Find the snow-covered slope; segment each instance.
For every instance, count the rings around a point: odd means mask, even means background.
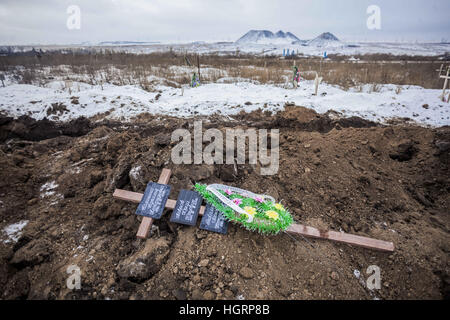
[[[46,118],[65,121],[81,116],[91,117],[103,113],[106,117],[126,120],[142,113],[160,114],[181,117],[216,114],[227,116],[235,115],[243,110],[248,112],[261,108],[268,111],[282,110],[287,102],[313,109],[321,114],[333,110],[344,116],[357,116],[375,121],[384,122],[391,118],[409,118],[423,125],[439,126],[450,125],[450,109],[447,104],[438,99],[442,90],[426,89],[414,86],[381,85],[375,92],[371,85],[345,90],[325,83],[321,84],[318,96],[313,96],[314,88],[314,81],[301,81],[299,89],[295,90],[273,85],[263,85],[247,82],[225,83],[219,79],[217,83],[205,84],[197,88],[184,87],[184,92],[178,88],[158,86],[156,92],[148,92],[135,86],[117,86],[110,84],[99,86],[92,86],[82,83],[74,83],[73,87],[78,89],[70,92],[61,89],[63,82],[58,80],[43,87],[21,84],[9,84],[5,87],[0,87],[0,113],[15,117],[26,115],[39,119]],[[56,111],[53,106],[59,107]]]
[[[339,39],[331,33],[327,32],[326,32],[311,40],[306,43],[310,46],[321,47],[321,48],[341,46],[343,45]]]
[[[299,41],[299,39],[293,34],[289,32],[285,32],[281,31],[281,30],[274,34],[273,32],[266,30],[251,30],[235,42],[238,44],[290,44],[295,41]]]

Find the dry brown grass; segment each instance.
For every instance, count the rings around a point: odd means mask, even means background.
[[[148,79],[152,76],[167,79],[166,85],[177,86],[190,82],[191,73],[196,69],[196,65],[189,69],[186,65],[184,56],[173,52],[144,54],[136,54],[107,51],[100,53],[88,53],[80,51],[68,53],[56,52],[43,54],[40,58],[32,55],[0,56],[0,70],[4,72],[12,72],[20,83],[42,83],[49,79],[43,79],[44,69],[50,70],[56,76],[62,76],[69,80],[75,80],[74,76],[82,75],[85,81],[92,84],[111,83],[119,85],[136,84],[145,89],[151,90],[152,83]],[[441,62],[435,58],[425,57],[397,57],[386,55],[369,55],[358,57],[362,60],[356,64],[341,56],[332,56],[329,60],[321,62],[320,58],[303,58],[295,59],[295,64],[299,66],[302,77],[308,80],[314,79],[315,71],[320,72],[326,83],[339,85],[344,88],[355,87],[365,84],[377,84],[418,85],[427,88],[441,88],[442,84],[435,70],[439,69]],[[215,54],[201,55],[201,82],[214,82],[223,77],[243,78],[264,83],[284,84],[291,79],[294,59],[284,59],[274,56],[259,57],[250,55],[236,55],[220,56]],[[196,64],[196,55],[187,55],[192,64]],[[182,71],[172,70],[171,66],[185,67]],[[18,70],[17,66],[25,67]],[[211,69],[206,72],[206,67]]]

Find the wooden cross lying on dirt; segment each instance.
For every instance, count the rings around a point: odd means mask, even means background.
[[[326,239],[334,241],[358,246],[371,249],[390,252],[394,251],[394,243],[375,239],[356,235],[348,234],[343,232],[329,231],[322,231],[316,228],[302,225],[300,224],[293,224],[285,231],[289,234],[294,235],[301,235],[307,237],[321,239]],[[120,189],[116,189],[113,194],[114,198],[136,203],[140,203],[144,195],[143,194]],[[153,223],[154,219],[147,217],[143,217],[136,236],[141,239],[145,239],[147,238]],[[163,169],[158,182],[160,184],[168,184],[172,170],[167,169]],[[172,210],[176,207],[176,200],[168,199],[165,204],[165,208]],[[205,206],[201,206],[198,214],[201,216],[205,213]]]

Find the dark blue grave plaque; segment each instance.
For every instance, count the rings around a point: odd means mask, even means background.
[[[141,202],[140,202],[136,211],[136,214],[148,217],[155,219],[160,219],[161,217],[167,201],[171,190],[171,186],[167,185],[150,182],[147,186]]]
[[[197,219],[201,204],[203,199],[197,192],[193,191],[185,190],[181,190],[178,197],[177,201],[170,220],[172,222],[188,225],[192,226],[196,224]]]
[[[203,217],[200,224],[200,229],[206,230],[219,233],[225,234],[227,233],[228,223],[229,223],[225,218],[222,213],[213,206],[207,203]]]

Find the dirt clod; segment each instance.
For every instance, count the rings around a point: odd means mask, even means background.
[[[30,266],[34,266],[44,262],[50,257],[51,253],[51,246],[50,242],[44,239],[38,239],[30,242],[16,252],[15,253],[11,261],[11,264],[19,269]]]
[[[393,146],[393,150],[389,155],[392,159],[400,161],[408,161],[412,159],[412,158],[418,150],[415,146],[414,142],[410,140],[404,140]]]
[[[240,269],[239,274],[245,279],[252,279],[253,277],[253,272],[250,268],[246,267],[244,267]]]
[[[140,250],[120,263],[117,269],[117,272],[120,277],[128,279],[132,281],[139,282],[146,280],[159,271],[165,261],[169,252],[169,243],[167,239],[161,238],[156,240],[152,238],[147,240],[144,247]]]

